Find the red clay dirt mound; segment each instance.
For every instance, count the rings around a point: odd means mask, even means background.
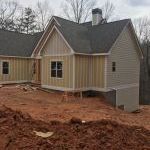
[[[37,149],[44,150],[77,150],[75,149],[84,150],[82,149],[89,150],[146,150],[150,150],[150,131],[140,127],[123,125],[113,122],[109,120],[104,120],[93,122],[82,123],[79,119],[74,118],[68,123],[61,123],[57,121],[53,121],[49,123],[44,122],[35,120],[31,118],[28,114],[23,114],[20,112],[12,110],[3,106],[4,107],[0,107],[0,149],[3,150],[39,150]],[[47,138],[43,138],[36,135],[33,131],[42,132],[53,132],[53,135]]]

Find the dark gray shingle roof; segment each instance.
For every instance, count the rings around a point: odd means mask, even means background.
[[[73,49],[75,52],[80,53],[85,53],[89,54],[94,53],[107,53],[110,49],[114,43],[125,26],[129,23],[130,19],[127,19],[113,22],[102,24],[96,26],[92,26],[92,22],[82,23],[84,24],[78,24],[74,22],[70,21],[57,17],[54,18],[59,22],[60,26],[58,26],[59,29],[69,44]]]
[[[107,53],[110,49],[123,29],[126,24],[130,21],[129,19],[117,21],[115,22],[107,23],[95,26],[92,26],[92,22],[88,22],[86,23],[80,24],[58,17],[55,16],[55,18],[61,26],[57,25],[58,28],[63,35],[66,40],[76,53],[83,53],[87,54],[98,53]],[[32,53],[38,42],[42,36],[43,32],[32,35],[19,33],[0,29],[0,55],[10,56],[31,57]]]
[[[14,32],[0,29],[0,55],[11,56],[27,57],[31,57],[33,51],[37,43],[42,35],[42,31],[41,33],[37,33],[33,35],[18,33],[19,32]]]

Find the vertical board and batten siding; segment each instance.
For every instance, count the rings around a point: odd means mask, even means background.
[[[111,53],[107,58],[107,87],[113,87],[131,84],[138,84],[139,82],[140,63],[140,61],[138,53],[138,48],[134,38],[132,34],[131,33],[130,28],[127,26],[120,35],[117,41],[113,47],[112,48]],[[112,72],[112,62],[116,62],[116,72]]]
[[[58,32],[54,29],[44,46],[42,50],[42,84],[45,88],[46,87],[58,89],[65,89],[76,90],[81,89],[86,90],[94,88],[104,88],[104,75],[105,57],[103,56],[95,56],[75,55],[71,55],[71,50],[70,48]],[[63,77],[62,79],[52,78],[51,75],[51,61],[62,61],[63,63]]]
[[[90,68],[91,63],[90,60],[91,62],[91,57],[82,55],[75,55],[75,72],[74,70],[75,74],[75,89],[85,89],[90,87],[90,70],[91,66]]]
[[[105,57],[103,56],[91,56],[79,55],[75,55],[75,89],[88,89],[90,90],[96,88],[104,88],[104,69]]]
[[[68,89],[73,88],[73,57],[75,56],[43,56],[42,61],[42,81],[41,81],[43,86],[49,86],[50,88],[54,88],[59,90],[60,89],[61,91],[62,87],[64,89]],[[62,79],[51,77],[51,61],[62,61],[63,69],[63,75]]]
[[[66,55],[70,53],[71,51],[70,49],[64,41],[60,35],[56,30],[55,28],[48,40],[45,46],[44,46],[42,55]]]
[[[19,58],[11,57],[13,58],[0,57],[0,82],[3,83],[8,82],[12,83],[24,81],[26,82],[32,80],[30,79],[31,77],[31,61],[33,60],[24,58]],[[2,72],[2,62],[4,61],[8,61],[9,63],[9,74],[7,75],[3,75]]]
[[[92,87],[96,88],[96,89],[100,88],[104,88],[105,84],[105,56],[93,56],[92,59],[92,68],[91,66],[92,70],[91,74],[92,83]]]
[[[73,88],[73,55],[71,55],[71,51],[67,44],[66,44],[64,40],[58,32],[54,29],[53,33],[51,35],[47,41],[45,45],[42,50],[42,72],[41,74],[42,78],[41,82],[43,87],[47,87],[56,89],[60,90]],[[51,77],[51,61],[62,61],[63,67],[63,77],[62,79]]]

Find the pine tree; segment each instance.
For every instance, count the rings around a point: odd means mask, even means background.
[[[18,23],[20,24],[17,24],[17,28],[16,30],[20,31],[18,32],[23,32],[28,34],[32,34],[36,32],[36,16],[34,11],[30,8],[25,8],[24,11],[23,15],[17,20],[19,20]]]

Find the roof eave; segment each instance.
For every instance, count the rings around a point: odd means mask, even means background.
[[[107,56],[111,54],[109,53],[94,53],[90,54],[86,53],[73,53],[76,55],[80,55],[93,56]]]
[[[56,20],[54,21],[58,24],[57,25],[61,26],[60,25],[56,18],[54,17],[56,16],[52,16],[52,17],[49,22],[42,36],[34,49],[32,54],[31,57],[34,58],[35,57],[34,54],[39,45],[46,33],[53,20]]]

